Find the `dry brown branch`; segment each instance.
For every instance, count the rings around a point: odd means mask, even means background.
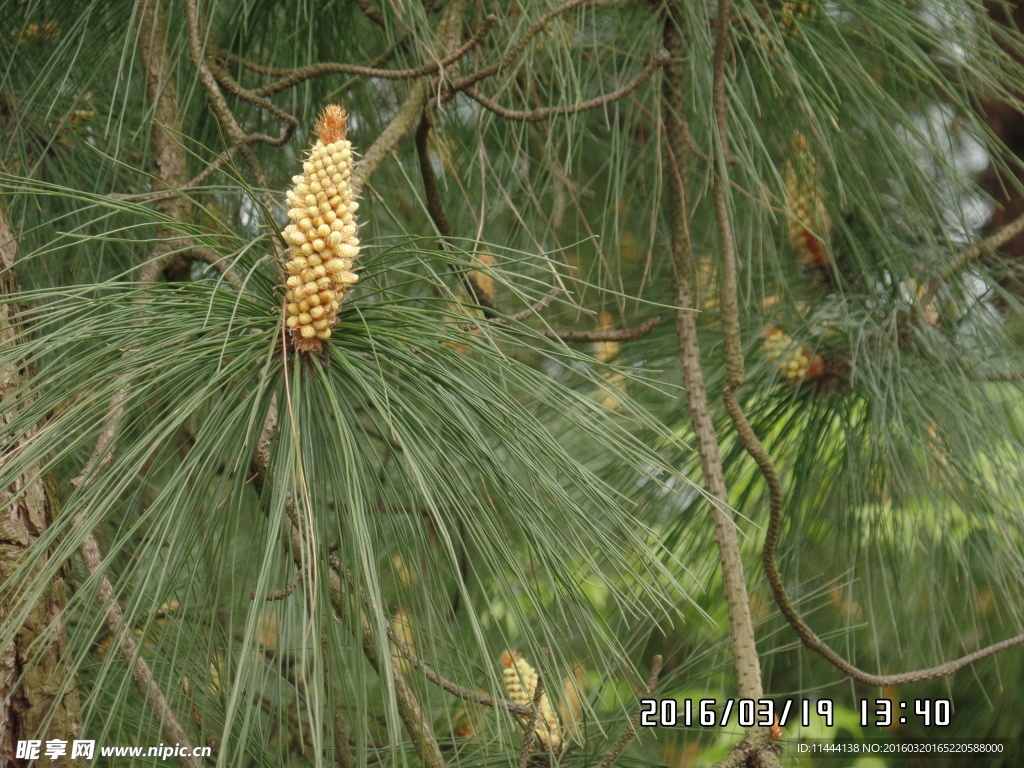
[[[685,51],[680,28],[681,22],[670,5],[664,24],[664,43],[672,58],[665,70],[664,93],[668,191],[668,216],[674,267],[677,340],[691,420],[707,489],[711,501],[713,525],[721,561],[724,593],[727,602],[733,657],[740,697],[757,699],[763,698],[759,657],[757,652],[738,538],[732,513],[725,501],[728,495],[717,437],[709,408],[693,307],[697,305],[693,280],[698,271],[692,245],[685,184],[689,146],[684,87],[685,77],[682,65]],[[728,26],[722,24],[726,36],[719,35],[715,51],[723,63]],[[749,729],[748,738],[758,732],[754,729]]]
[[[544,296],[529,307],[506,318],[496,317],[489,319],[490,323],[498,325],[524,321],[540,314],[558,295],[562,289],[556,286],[548,291]],[[458,330],[472,331],[481,327],[480,322],[467,322],[455,326]]]
[[[556,286],[548,291],[542,298],[529,307],[510,316],[509,320],[513,322],[521,322],[532,317],[540,314],[561,292],[561,288]]]
[[[190,711],[199,734],[204,734],[204,727],[201,712],[195,700],[193,687],[189,678],[185,677],[183,681],[183,687],[189,702]],[[211,754],[215,759],[219,756],[220,746],[219,742],[207,733],[205,740],[207,746],[210,748]]]
[[[265,109],[279,119],[286,123],[285,129],[280,137],[266,142],[275,146],[281,146],[289,140],[299,125],[297,118],[281,109],[267,99],[253,91],[246,89],[237,82],[226,69],[216,62],[213,57],[207,57],[207,64],[216,79],[224,88],[237,97],[243,100]],[[250,135],[250,142],[257,140],[255,135]]]
[[[460,89],[464,93],[492,112],[505,119],[516,121],[538,122],[556,116],[573,114],[593,109],[613,103],[632,92],[656,70],[666,63],[665,55],[659,55],[652,58],[648,64],[634,79],[617,89],[601,96],[573,104],[535,108],[530,110],[516,110],[505,107],[494,100],[481,94],[475,86],[467,86]]]
[[[598,768],[611,768],[615,761],[636,734],[642,712],[642,704],[628,724],[621,736],[602,762]],[[645,688],[645,694],[642,698],[651,698],[655,689],[663,665],[663,657],[659,654],[652,657],[652,669]]]
[[[660,324],[662,318],[656,317],[648,320],[635,327],[618,329],[585,331],[540,329],[535,332],[550,338],[556,338],[566,342],[575,343],[586,343],[608,341],[632,341],[647,335]]]
[[[740,766],[749,765],[751,760],[757,760],[771,755],[771,759],[779,765],[778,755],[772,750],[773,740],[769,730],[763,729],[752,736],[746,737],[736,744],[722,760],[715,764],[712,768],[736,768]]]
[[[361,77],[394,80],[412,79],[433,74],[462,58],[480,44],[493,27],[498,23],[498,17],[491,13],[484,20],[480,27],[470,39],[452,53],[439,60],[427,63],[418,67],[399,70],[391,70],[372,67],[331,62],[318,63],[296,68],[281,69],[263,68],[223,52],[218,52],[216,57],[236,61],[247,68],[260,73],[283,78],[276,82],[248,91],[249,94],[260,97],[270,96],[285,90],[312,78],[334,74],[346,74]]]

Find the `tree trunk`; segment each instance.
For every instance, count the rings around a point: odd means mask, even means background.
[[[81,723],[78,689],[72,684],[61,690],[70,674],[62,622],[64,579],[59,574],[46,588],[23,620],[13,642],[0,649],[0,766],[21,766],[27,762],[17,758],[17,742],[21,740],[41,740],[44,744],[39,756],[43,756],[47,739],[67,742],[65,755],[48,762],[55,766],[84,766],[84,759],[70,759],[72,741],[81,737]],[[16,571],[25,567],[26,556],[54,517],[56,498],[50,483],[40,478],[37,466],[0,491],[0,584],[6,583]],[[0,349],[16,344],[17,322],[12,316],[16,312],[13,300],[20,291],[13,268],[16,245],[3,211],[0,207],[0,320]],[[31,362],[21,361],[0,371],[0,402],[9,400],[30,374]],[[21,604],[17,595],[9,591],[0,598],[0,628],[20,619],[14,613]],[[5,428],[15,416],[6,408],[0,408],[0,417]],[[13,451],[33,436],[31,432],[20,436]],[[36,560],[35,570],[40,573],[47,563],[45,557]],[[21,583],[30,583],[32,579],[23,574],[18,576]]]

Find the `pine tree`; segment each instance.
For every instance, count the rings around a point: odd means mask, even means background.
[[[324,6],[245,0],[112,3],[19,2],[0,11],[0,233],[5,301],[0,327],[4,430],[0,482],[7,510],[0,583],[0,763],[22,764],[17,741],[90,738],[100,745],[177,745],[181,765],[548,764],[676,763],[780,765],[797,723],[720,726],[728,699],[829,699],[848,724],[876,700],[951,699],[954,721],[941,737],[1017,737],[1012,681],[1024,670],[1024,543],[1019,302],[998,249],[1024,228],[1020,219],[989,232],[984,166],[1013,181],[1021,164],[987,126],[981,103],[1021,107],[1023,40],[974,1],[682,2],[360,0]],[[718,701],[715,727],[642,729],[650,698],[675,701],[680,724],[702,697]],[[939,739],[912,707],[900,738]]]

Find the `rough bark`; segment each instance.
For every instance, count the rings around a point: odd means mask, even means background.
[[[84,766],[84,759],[70,760],[70,742],[81,737],[80,697],[72,679],[69,683],[70,668],[62,622],[64,587],[63,574],[48,584],[23,619],[19,614],[24,607],[19,592],[8,589],[0,598],[0,627],[7,628],[12,621],[21,625],[12,643],[0,649],[0,765],[16,767],[24,763],[15,757],[18,740],[62,740],[68,742],[67,754],[48,762],[55,766]],[[56,498],[52,484],[39,478],[38,466],[32,466],[0,493],[0,585],[7,582],[18,570],[18,584],[31,584],[46,567],[47,556],[37,557],[28,574],[24,572],[26,560],[56,514]],[[3,210],[0,206],[0,348],[18,344],[14,299],[20,291],[13,268],[16,245]],[[7,402],[31,374],[31,363],[21,361],[0,371],[0,401]],[[15,416],[8,408],[0,408],[0,419],[6,428]],[[32,432],[22,435],[13,449],[32,438]]]

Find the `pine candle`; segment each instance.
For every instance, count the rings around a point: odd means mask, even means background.
[[[502,653],[501,660],[503,681],[511,701],[526,707],[533,707],[539,677],[535,669],[515,651],[506,650]],[[536,734],[545,748],[557,750],[561,747],[562,741],[558,719],[551,707],[547,694],[543,691],[537,704],[539,712]]]
[[[337,313],[351,287],[358,279],[353,270],[354,260],[360,255],[355,214],[358,208],[355,193],[350,184],[353,156],[351,144],[346,137],[347,113],[338,105],[328,105],[315,127],[317,140],[303,166],[303,173],[292,178],[294,186],[287,194],[289,224],[282,233],[288,245],[287,277],[285,298],[286,326],[290,331],[295,348],[302,351],[319,351],[337,320]]]

